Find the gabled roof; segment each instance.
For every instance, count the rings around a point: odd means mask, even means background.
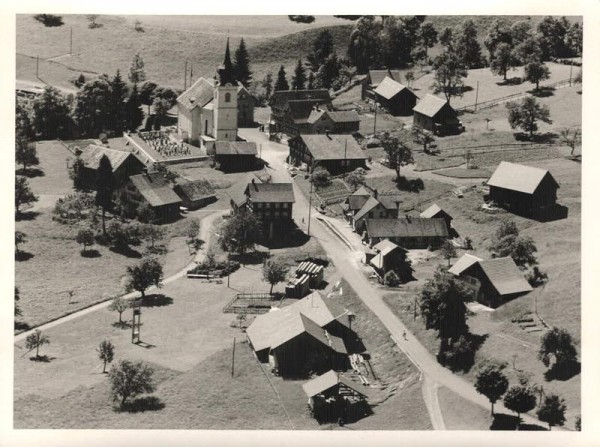
[[[295,198],[292,183],[261,183],[255,182],[248,184],[245,191],[247,196],[254,202],[269,203],[283,203],[281,202],[295,203]]]
[[[385,239],[373,246],[373,250],[374,249],[378,251],[384,256],[396,249],[400,248],[399,246],[392,242],[388,239]]]
[[[216,155],[257,155],[257,150],[256,143],[252,142],[244,141],[216,141],[214,145],[214,150]]]
[[[87,168],[97,170],[99,166],[99,162],[103,155],[106,155],[110,161],[113,172],[117,170],[120,165],[123,164],[128,157],[136,157],[130,152],[111,149],[96,145],[91,144],[84,148],[79,157]]]
[[[177,98],[178,105],[188,110],[192,110],[196,107],[203,107],[214,98],[214,90],[215,84],[214,80],[201,77]]]
[[[349,379],[330,369],[329,371],[303,384],[303,388],[308,397],[312,397],[325,392],[341,383],[363,397],[365,395],[361,393],[355,388],[356,385]]]
[[[558,184],[548,170],[529,166],[502,161],[498,166],[490,179],[488,180],[487,185],[521,192],[529,194],[533,194],[543,180],[548,176],[551,182],[558,188]]]
[[[433,118],[447,103],[447,101],[435,96],[428,94],[417,103],[413,109],[414,112],[417,112],[429,117]]]
[[[436,204],[433,204],[428,208],[420,214],[420,217],[425,218],[433,218],[439,215],[440,214],[442,214],[446,215],[452,219],[452,217],[440,207]]]
[[[177,184],[174,189],[179,195],[185,197],[191,201],[195,201],[197,200],[216,195],[212,187],[209,182],[205,179],[198,179],[200,180],[188,181],[183,181]]]
[[[398,202],[402,202],[400,195],[396,193],[389,194],[387,193],[381,193],[377,195],[377,199],[386,209],[391,210],[398,210]]]
[[[354,109],[349,111],[330,111],[326,112],[331,119],[334,123],[355,122],[361,121],[358,114]]]
[[[302,313],[298,315],[301,320],[304,331],[323,344],[338,353],[347,354],[347,350],[342,339],[330,334],[311,319]],[[272,349],[282,344],[271,346]]]
[[[309,151],[312,155],[315,161],[321,160],[366,159],[368,158],[355,140],[351,135],[335,134],[301,134],[300,137]]]
[[[374,91],[377,95],[381,96],[386,99],[391,99],[403,90],[409,88],[387,76],[383,80],[377,87]]]
[[[318,110],[313,109],[306,120],[307,123],[312,124],[313,124],[323,117],[326,113],[327,112],[323,109],[321,108]]]
[[[130,180],[139,192],[152,207],[156,207],[171,204],[181,203],[181,200],[177,194],[171,188],[168,183],[161,174],[140,174],[136,175],[130,176]]]
[[[386,77],[390,77],[392,79],[396,81],[400,81],[401,77],[401,72],[398,70],[369,70],[369,75],[372,87],[377,87]]]
[[[279,90],[274,92],[269,101],[269,105],[273,108],[273,107],[281,109],[285,108],[288,102],[292,100],[305,100],[310,99],[319,100],[320,104],[331,104],[331,98],[328,89],[314,89],[312,90]]]
[[[369,197],[365,204],[363,206],[356,214],[354,217],[354,220],[357,221],[363,218],[369,212],[378,206],[381,205],[379,201],[373,197]]]
[[[448,230],[445,220],[437,218],[430,219],[412,218],[386,219],[366,219],[366,227],[369,237],[378,238],[395,238],[418,237],[448,237]]]
[[[347,197],[346,202],[348,205],[348,209],[352,211],[356,211],[361,209],[372,194],[363,186],[362,186],[353,193]]]
[[[316,114],[320,116],[320,112],[324,112],[326,109],[319,106],[320,110],[318,111],[314,109],[320,102],[319,100],[290,100],[284,109],[288,110],[293,121],[297,124],[302,124],[307,123],[313,114]]]
[[[231,199],[238,207],[242,205],[247,201],[247,197],[245,193],[249,183],[250,185],[253,179],[256,182],[263,182],[260,178],[251,173],[247,173],[241,180],[229,187],[227,192]]]
[[[500,295],[505,295],[528,292],[533,290],[530,284],[527,282],[522,273],[518,268],[513,259],[510,257],[498,258],[478,262],[483,271]]]
[[[473,255],[466,253],[453,264],[451,268],[447,271],[457,276],[458,276],[465,270],[474,264],[482,260],[482,259]]]
[[[301,313],[321,328],[335,320],[349,328],[348,312],[333,303],[325,302],[319,292],[314,292],[306,297],[290,305],[262,315],[257,316],[247,330],[247,334],[255,351],[258,351],[280,345],[282,340],[286,341],[305,330],[304,324],[299,317]]]

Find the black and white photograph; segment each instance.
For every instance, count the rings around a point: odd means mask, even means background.
[[[583,89],[584,57],[595,60],[587,33],[600,24],[597,4],[563,11],[537,4],[533,12],[407,14],[401,3],[387,5],[382,15],[255,15],[250,4],[240,13],[155,13],[136,2],[125,13],[75,12],[48,4],[9,13],[15,46],[4,53],[15,69],[4,69],[7,149],[14,142],[14,208],[6,209],[4,235],[11,238],[14,224],[14,268],[6,269],[6,445],[24,445],[27,432],[46,445],[40,434],[91,430],[87,436],[98,441],[106,430],[192,433],[198,429],[239,437],[230,445],[246,445],[241,430],[263,445],[284,445],[285,438],[310,433],[322,446],[334,431],[348,441],[339,445],[369,444],[369,431],[397,446],[406,434],[415,446],[437,431],[531,443],[531,431],[552,431],[543,438],[551,443],[572,435],[572,446],[595,429],[597,414],[583,411],[582,399],[595,399],[581,382],[598,377],[596,333],[583,337],[582,303],[594,304],[598,292],[582,286],[582,195],[588,225],[595,222],[593,185],[582,192],[584,126],[587,162],[593,163],[598,61],[590,60]],[[593,255],[598,237],[584,244]]]

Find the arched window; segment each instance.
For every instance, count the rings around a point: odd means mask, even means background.
[[[231,95],[230,93],[226,93],[225,96],[225,102],[228,103],[231,101]]]

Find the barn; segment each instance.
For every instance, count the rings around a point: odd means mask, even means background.
[[[413,109],[417,102],[418,98],[412,90],[387,76],[377,87],[374,91],[376,97],[376,101],[392,115],[395,116],[403,115],[404,116],[412,114]]]
[[[441,218],[445,220],[448,228],[451,228],[451,221],[453,220],[452,216],[445,211],[437,204],[433,204],[419,215],[422,218]]]
[[[164,222],[173,220],[179,217],[180,206],[182,205],[182,200],[173,190],[161,174],[141,174],[131,176],[127,185],[124,191],[127,203],[134,206],[138,206],[146,204],[150,206],[156,216],[157,221]]]
[[[414,116],[413,119],[413,124],[421,127],[432,132],[437,135],[457,134],[464,131],[464,127],[458,118],[456,112],[447,101],[433,95],[427,94],[424,98],[419,101],[413,109]]]
[[[485,260],[465,253],[448,271],[460,279],[472,290],[477,300],[487,306],[494,308],[508,301],[531,291],[531,287],[511,257],[496,258]]]
[[[556,205],[558,183],[548,170],[502,161],[486,184],[490,187],[489,198],[498,205],[518,214],[536,214],[542,211],[553,209]]]
[[[212,146],[207,150],[207,154],[212,156],[219,165],[221,170],[226,172],[239,171],[246,171],[255,169],[258,161],[257,156],[257,150],[256,143],[244,141],[215,141]]]
[[[428,219],[409,217],[394,219],[367,219],[365,223],[365,229],[363,237],[371,248],[386,238],[403,248],[408,249],[424,249],[430,247],[434,248],[439,247],[442,243],[449,235],[445,220],[440,218]]]
[[[398,70],[384,69],[386,70],[369,70],[366,77],[362,82],[361,98],[364,100],[366,99],[376,101],[375,89],[379,86],[382,81],[387,77],[399,83],[401,79],[401,72]]]
[[[191,210],[195,210],[216,201],[217,198],[213,189],[206,179],[202,179],[191,181],[187,180],[179,181],[178,183],[174,188],[175,193],[182,199],[183,206]]]
[[[84,187],[95,191],[97,171],[102,156],[106,155],[112,166],[115,189],[115,194],[127,183],[130,176],[142,173],[145,169],[144,163],[137,158],[133,153],[124,151],[111,149],[92,144],[82,150],[79,156],[84,165],[82,178],[84,182]]]

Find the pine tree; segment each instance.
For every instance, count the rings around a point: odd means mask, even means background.
[[[125,126],[125,105],[124,101],[127,96],[127,87],[120,74],[120,70],[118,70],[111,81],[112,93],[112,118],[113,120],[111,128],[120,136],[122,133]]]
[[[283,65],[281,65],[277,75],[277,79],[274,87],[274,91],[285,90],[289,90],[289,85],[286,77],[286,73]]]
[[[306,79],[305,70],[303,66],[302,62],[299,58],[292,80],[292,90],[304,90],[305,88]]]
[[[113,170],[110,161],[106,155],[103,155],[99,162],[99,166],[97,171],[95,204],[102,208],[102,225],[103,235],[106,235],[105,214],[106,210],[111,208],[112,202],[112,195],[114,183]]]
[[[48,85],[44,90],[43,94],[37,97],[33,102],[33,127],[40,139],[51,139],[68,137],[71,127],[70,106],[65,96],[57,89]]]
[[[134,84],[126,104],[125,107],[125,118],[126,128],[132,131],[134,131],[142,124],[144,115],[143,116],[142,105],[137,86],[138,85]]]
[[[251,83],[252,77],[252,72],[250,69],[250,62],[248,53],[243,37],[240,41],[239,46],[235,52],[234,56],[233,67],[235,73],[238,81],[242,83],[245,87],[249,87]]]
[[[146,75],[144,69],[144,62],[142,58],[138,52],[134,56],[130,69],[128,78],[132,84],[136,84],[142,82],[146,80]]]
[[[311,70],[309,73],[307,84],[307,89],[311,90],[314,89],[315,79],[314,73]]]

